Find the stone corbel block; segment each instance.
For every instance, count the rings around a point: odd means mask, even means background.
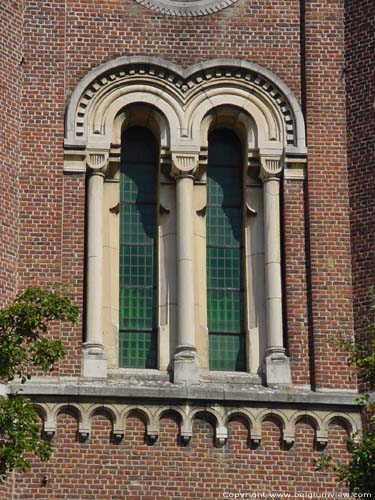
[[[112,434],[116,441],[118,441],[118,442],[122,440],[125,434],[124,424],[120,424],[115,421],[113,424]]]
[[[147,425],[147,429],[146,431],[148,440],[153,443],[158,439],[159,433],[159,426],[155,423],[153,424],[149,424]]]
[[[181,422],[180,435],[181,439],[185,444],[189,443],[191,439],[193,434],[192,425],[192,420],[185,417],[185,419]],[[184,413],[188,414],[189,412],[189,408],[186,408]]]
[[[288,425],[284,428],[283,433],[283,440],[286,445],[290,446],[294,444],[295,440],[295,428],[290,425]]]
[[[54,436],[56,433],[56,420],[51,418],[47,418],[47,420],[45,420],[43,428],[44,433],[48,440],[51,440]]]
[[[328,441],[328,429],[318,429],[316,432],[316,440],[319,445],[323,447],[327,445]]]
[[[215,438],[216,446],[220,447],[224,446],[228,438],[228,431],[226,427],[224,426],[217,426],[216,429],[215,434]]]
[[[262,432],[261,425],[257,424],[259,425],[254,425],[250,432],[250,441],[256,445],[256,446],[260,444],[262,437]]]
[[[78,433],[80,440],[85,441],[89,438],[91,430],[90,425],[88,421],[82,421],[79,423],[78,432]]]

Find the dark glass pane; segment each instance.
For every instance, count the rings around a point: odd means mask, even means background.
[[[233,133],[224,129],[219,129],[210,134],[209,140],[207,178],[207,210],[206,214],[207,242],[207,294],[210,370],[245,370],[245,340],[243,324],[244,311],[243,306],[242,268],[243,262],[242,178],[241,143]]]
[[[157,216],[156,206],[157,194],[157,147],[155,139],[147,129],[140,127],[132,127],[123,134],[120,176],[120,312],[119,367],[155,368],[157,355],[156,346],[156,240]]]

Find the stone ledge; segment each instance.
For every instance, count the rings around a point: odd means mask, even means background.
[[[109,399],[159,400],[190,401],[214,401],[220,403],[227,402],[292,404],[301,405],[322,405],[346,407],[356,407],[355,399],[359,396],[356,392],[323,390],[315,392],[294,386],[281,389],[269,388],[260,385],[238,384],[216,384],[212,383],[186,384],[175,384],[165,381],[142,380],[135,377],[130,377],[125,381],[120,381],[116,379],[98,380],[84,380],[79,378],[63,377],[36,377],[24,384],[13,382],[9,385],[9,393],[15,393],[19,391],[23,394],[32,397],[53,397]]]

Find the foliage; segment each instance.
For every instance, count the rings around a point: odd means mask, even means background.
[[[375,431],[373,428],[372,430],[365,432],[362,438],[359,442],[352,445],[352,455],[349,465],[339,464],[335,467],[339,475],[338,477],[339,481],[345,483],[348,487],[351,493],[371,493],[371,498],[375,498]]]
[[[39,368],[46,372],[51,371],[55,363],[65,354],[61,340],[48,340],[45,335],[53,321],[67,321],[73,324],[78,320],[78,308],[72,304],[71,297],[62,290],[48,291],[37,288],[30,288],[18,294],[13,304],[0,311],[0,380],[5,383],[17,378],[23,383],[30,379],[34,371]],[[24,454],[31,451],[41,459],[48,459],[51,453],[51,444],[40,439],[40,432],[38,424],[38,416],[34,408],[28,399],[17,394],[13,394],[8,398],[0,396],[0,480],[6,478],[8,472],[18,468],[24,470],[30,465]]]
[[[353,436],[349,439],[349,443],[352,453],[350,461],[347,465],[342,463],[333,464],[331,455],[323,455],[316,463],[318,470],[323,470],[331,468],[338,474],[338,481],[346,485],[349,489],[350,493],[371,493],[371,498],[375,498],[375,403],[370,394],[363,394],[357,399],[357,403],[363,406],[364,411],[365,429],[361,436]],[[352,366],[353,370],[367,385],[370,391],[375,391],[375,320],[374,319],[367,321],[372,333],[372,337],[370,341],[367,345],[356,345],[352,339],[347,339],[342,334],[338,335],[336,342],[338,348],[348,353],[348,365]],[[375,310],[375,296],[373,292],[373,302],[372,309]]]

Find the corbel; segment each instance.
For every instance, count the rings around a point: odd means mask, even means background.
[[[283,440],[286,445],[289,446],[293,445],[295,441],[295,428],[291,424],[287,424],[283,430]]]
[[[324,428],[326,429],[318,429],[316,432],[316,440],[318,444],[320,447],[324,447],[327,445],[328,441],[328,429]]]
[[[228,431],[226,427],[224,426],[218,426],[216,427],[215,436],[215,443],[217,447],[222,447],[225,445],[228,438]]]

